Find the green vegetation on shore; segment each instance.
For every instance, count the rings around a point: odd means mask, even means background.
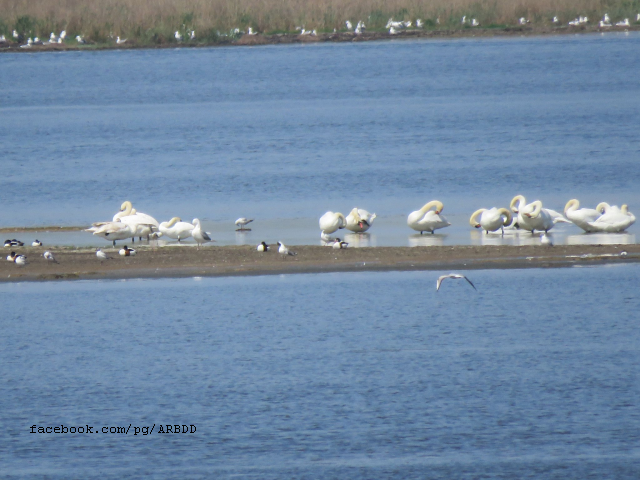
[[[363,20],[368,31],[384,31],[390,17],[398,21],[423,21],[422,29],[439,29],[458,30],[470,28],[469,24],[461,24],[461,18],[474,19],[484,28],[507,28],[518,24],[520,18],[525,18],[531,26],[551,26],[553,17],[558,17],[558,25],[563,25],[580,16],[587,16],[591,25],[597,24],[606,12],[614,22],[627,18],[634,25],[639,24],[640,0],[384,0],[310,0],[303,2],[296,0],[201,0],[0,0],[0,35],[5,35],[7,43],[19,41],[12,36],[14,29],[19,35],[21,40],[36,37],[47,41],[52,31],[57,35],[64,29],[67,33],[64,44],[77,45],[75,38],[79,34],[90,43],[99,44],[115,43],[117,36],[137,45],[164,45],[178,42],[174,34],[178,31],[183,43],[202,43],[211,44],[229,41],[251,27],[253,31],[269,34],[297,32],[296,26],[322,33],[346,30],[345,21],[349,20],[354,25]],[[193,30],[196,38],[189,38]]]

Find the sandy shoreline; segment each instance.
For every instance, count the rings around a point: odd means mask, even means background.
[[[89,45],[66,44],[34,45],[29,48],[22,48],[16,43],[10,43],[0,44],[0,52],[53,52],[82,50],[86,51],[107,50],[182,48],[195,48],[225,46],[245,46],[314,43],[372,41],[402,39],[434,39],[507,37],[568,35],[610,32],[639,31],[640,25],[631,25],[627,27],[616,27],[602,28],[595,24],[590,24],[578,26],[544,26],[518,25],[501,28],[476,28],[429,30],[418,29],[401,31],[391,36],[387,31],[379,32],[368,32],[358,35],[351,32],[320,33],[316,36],[293,34],[268,34],[245,35],[235,40],[224,40],[217,42],[207,42],[181,43],[171,42],[159,44],[138,44],[133,40],[121,45],[112,43]]]
[[[251,246],[204,247],[199,250],[193,247],[138,247],[138,254],[133,257],[121,257],[114,249],[103,249],[113,258],[101,264],[93,249],[26,247],[12,249],[4,248],[4,258],[13,250],[28,257],[28,265],[21,267],[3,259],[0,263],[0,282],[89,279],[157,278],[207,276],[258,275],[306,273],[373,271],[433,270],[446,272],[457,270],[566,267],[610,263],[640,263],[640,245],[573,245],[551,247],[535,246],[486,246],[384,247],[337,250],[329,247],[311,246],[289,247],[298,255],[284,257],[276,252],[259,253]],[[52,250],[59,264],[47,263],[41,254],[46,250]]]

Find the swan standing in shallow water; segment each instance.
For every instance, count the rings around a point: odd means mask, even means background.
[[[141,239],[141,237],[146,236],[148,241],[150,233],[158,230],[159,224],[155,218],[145,213],[139,212],[132,208],[132,205],[130,201],[124,201],[119,212],[115,215],[113,221],[119,219],[122,223],[131,224],[136,226],[137,232],[132,239],[133,242],[136,235]]]
[[[538,200],[527,205],[525,197],[521,195],[517,195],[512,200],[510,204],[511,211],[517,214],[517,224],[521,229],[531,231],[532,233],[536,230],[540,230],[549,231],[557,222],[572,223],[561,214],[551,209],[542,208],[542,202]]]
[[[410,213],[407,219],[407,223],[409,227],[421,233],[428,231],[434,234],[436,229],[439,229],[447,227],[451,225],[444,216],[439,215],[443,209],[443,204],[439,201],[435,200],[427,203],[419,210]]]
[[[128,238],[135,237],[137,230],[137,224],[126,224],[119,221],[112,222],[103,222],[94,224],[91,228],[85,230],[112,242],[114,247],[115,247],[117,240],[124,240]]]
[[[512,200],[510,205],[511,211],[517,214],[520,206],[524,207],[526,204],[526,198],[522,195],[516,195]],[[554,224],[559,222],[566,223],[573,223],[566,218],[560,213],[552,209],[544,208],[544,210],[549,214],[552,219]]]
[[[570,199],[567,203],[564,209],[565,216],[580,228],[587,232],[592,232],[596,231],[593,227],[589,225],[589,222],[594,222],[601,216],[601,212],[597,209],[579,208],[580,204],[578,199]]]
[[[593,222],[589,222],[589,226],[593,228],[595,232],[602,232],[613,233],[622,232],[635,223],[636,218],[632,213],[628,211],[628,207],[625,203],[620,209],[616,206],[611,206],[604,202],[602,202],[595,208],[599,211],[605,211],[598,219]]]
[[[319,226],[323,234],[330,234],[335,232],[339,229],[345,228],[347,224],[347,220],[343,214],[339,212],[333,212],[329,211],[320,217],[319,222]]]
[[[490,209],[482,208],[476,211],[471,215],[470,220],[471,226],[484,229],[488,235],[489,231],[493,232],[500,229],[504,236],[504,227],[510,225],[512,221],[512,216],[510,211],[505,208],[498,208],[494,207]],[[480,220],[476,219],[480,214]]]
[[[376,217],[376,214],[371,214],[367,211],[363,209],[353,208],[349,215],[346,218],[346,228],[351,231],[357,233],[362,233],[367,231],[371,227],[373,222]]]
[[[169,221],[160,223],[158,228],[161,233],[173,239],[177,239],[179,242],[184,239],[188,238],[192,236],[192,232],[195,227],[193,224],[186,222],[181,221],[180,217],[174,217]]]

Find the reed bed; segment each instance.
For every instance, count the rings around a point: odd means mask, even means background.
[[[296,26],[326,32],[345,30],[345,21],[349,20],[354,24],[360,20],[364,21],[368,30],[383,30],[389,18],[396,20],[413,20],[420,17],[425,23],[425,28],[452,29],[464,28],[460,21],[461,17],[476,18],[484,27],[504,27],[517,24],[520,17],[526,17],[533,24],[549,25],[553,16],[558,16],[562,25],[581,15],[588,16],[592,23],[596,23],[606,11],[612,19],[629,18],[633,24],[640,9],[640,0],[0,0],[0,33],[8,37],[14,29],[24,36],[38,36],[48,38],[50,32],[66,30],[68,40],[79,34],[95,42],[107,42],[117,35],[144,44],[173,42],[175,30],[187,35],[193,29],[196,33],[196,41],[215,41],[222,35],[236,28],[244,30],[251,26],[257,32],[274,33],[296,32]]]

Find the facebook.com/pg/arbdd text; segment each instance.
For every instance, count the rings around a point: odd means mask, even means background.
[[[194,434],[197,430],[195,425],[165,424],[158,424],[157,429],[155,423],[151,426],[133,426],[130,424],[127,426],[103,426],[99,427],[86,425],[74,426],[63,425],[55,426],[32,425],[30,428],[30,433],[49,434],[89,434],[93,433],[110,434],[116,434],[149,435],[155,432],[158,434]]]

